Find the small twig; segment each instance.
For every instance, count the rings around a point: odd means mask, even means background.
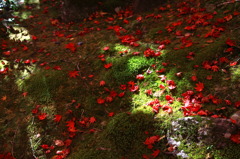
[[[224,5],[231,4],[232,3],[239,2],[240,0],[236,0],[234,1],[229,1],[218,4],[217,7]]]

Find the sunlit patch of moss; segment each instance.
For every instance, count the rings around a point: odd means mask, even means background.
[[[151,116],[155,115],[154,114],[154,113],[151,107],[150,106],[146,106],[145,104],[145,106],[141,106],[134,108],[132,108],[132,112],[131,110],[132,114],[135,114],[141,112],[145,114],[147,114]]]
[[[116,43],[114,47],[115,50],[119,52],[120,52],[123,51],[121,52],[126,51],[130,51],[130,47],[128,46],[117,43]]]
[[[147,94],[142,91],[140,91],[139,94],[134,94],[132,98],[133,102],[133,108],[137,108],[138,106],[142,106],[146,105],[146,103],[150,101],[152,98],[151,97],[146,95]]]
[[[146,70],[152,62],[151,58],[150,60],[149,60],[143,57],[135,56],[125,56],[121,57],[115,57],[110,59],[109,57],[108,62],[111,62],[113,65],[111,69],[109,70],[108,71],[104,78],[107,80],[105,81],[109,80],[109,78],[120,83],[125,83],[131,80],[134,80],[136,75],[144,70]]]
[[[231,73],[232,71],[231,75],[232,74],[231,80],[234,82],[240,82],[240,65],[239,65],[236,67],[231,68]]]

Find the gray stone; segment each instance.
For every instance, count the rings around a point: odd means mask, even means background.
[[[180,145],[183,140],[187,145],[191,145],[191,143],[194,143],[198,145],[204,144],[205,145],[213,145],[217,148],[222,148],[225,146],[231,135],[237,133],[238,129],[237,125],[232,123],[229,119],[205,117],[196,116],[194,117],[188,117],[180,118],[172,122],[171,127],[167,134],[168,143],[174,146],[176,149],[173,153],[177,156],[181,156],[183,158],[188,158],[187,154],[182,151],[184,150],[178,150],[177,147],[181,146]]]

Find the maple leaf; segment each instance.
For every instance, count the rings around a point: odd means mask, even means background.
[[[233,62],[230,62],[230,66],[234,66],[237,65],[237,61]]]
[[[193,76],[191,77],[192,81],[197,81],[197,77],[195,76]]]
[[[166,105],[162,107],[163,111],[168,112],[166,113],[171,114],[173,112],[172,107]]]
[[[105,81],[104,82],[103,80],[99,82],[99,84],[100,86],[104,86],[106,84]]]
[[[34,35],[32,35],[32,40],[37,40],[38,38]]]
[[[234,142],[238,144],[240,144],[240,133],[232,135],[231,135],[230,139]]]
[[[55,118],[53,120],[56,122],[60,122],[60,121],[62,118],[62,116],[57,114],[56,116],[55,114]]]
[[[153,153],[151,155],[155,158],[159,155],[160,151],[158,148],[157,150],[153,150]]]
[[[54,66],[53,69],[57,70],[61,70],[61,66]]]
[[[156,135],[157,136],[152,136],[146,139],[144,143],[146,145],[151,145],[158,141],[160,138],[160,136]]]
[[[79,71],[73,70],[75,71],[69,71],[69,75],[68,73],[69,77],[77,78],[75,77],[79,76]]]
[[[217,65],[213,65],[212,67],[211,65],[211,70],[213,70],[215,72],[219,71],[219,67]]]
[[[195,88],[197,92],[198,91],[202,91],[204,88],[204,84],[200,82],[198,83],[197,83]]]
[[[203,110],[200,110],[197,114],[201,116],[206,116],[207,114],[207,112]]]
[[[120,98],[124,96],[125,94],[125,92],[122,92],[118,94],[118,98],[119,96]]]
[[[107,46],[103,48],[104,51],[108,51],[110,48],[111,47]]]
[[[138,74],[136,77],[136,79],[143,80],[144,79],[144,75],[142,74]]]
[[[44,149],[48,149],[50,147],[48,145],[44,144],[40,146]]]
[[[73,43],[69,43],[65,45],[65,48],[71,50],[73,52],[77,51],[76,50],[75,44]]]
[[[97,103],[100,104],[104,104],[105,103],[105,99],[104,99],[100,97],[100,98],[97,99]]]
[[[96,118],[95,117],[91,117],[89,120],[90,123],[92,123],[96,122]]]
[[[67,147],[71,145],[72,141],[71,139],[68,139],[64,141],[65,146]]]
[[[40,113],[38,116],[39,121],[40,120],[42,120],[46,119],[47,115],[46,113]]]
[[[233,17],[231,14],[226,16],[223,18],[227,21],[230,21]]]
[[[111,113],[108,113],[109,118],[110,117],[114,116],[114,112],[109,112]]]
[[[226,41],[226,44],[230,46],[236,46],[236,42],[228,38]]]
[[[105,64],[104,67],[107,69],[112,67],[112,63],[107,63],[109,64]]]
[[[113,98],[111,96],[107,96],[105,100],[105,101],[109,103],[113,101]]]

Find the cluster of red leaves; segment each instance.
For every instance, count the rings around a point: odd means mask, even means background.
[[[117,93],[117,92],[106,87],[104,87],[104,91],[105,97],[100,97],[97,99],[97,103],[100,104],[104,104],[113,102],[117,97],[121,98],[125,95],[125,91],[127,87],[126,85],[124,89],[120,88],[118,88],[122,91],[119,93]],[[100,86],[105,86],[106,82],[105,84],[105,81],[100,81]]]
[[[7,153],[3,154],[0,154],[0,159],[16,159],[15,156],[14,158],[10,152]]]
[[[146,159],[155,158],[158,156],[161,151],[159,149],[153,150],[154,144],[155,144],[161,140],[162,138],[160,136],[156,135],[157,136],[152,136],[147,138],[144,143],[146,146],[147,144],[147,148],[152,150],[152,154],[150,154],[150,156],[144,154],[143,153],[142,158]]]
[[[137,41],[139,40],[132,35],[125,35],[120,37],[119,38],[123,44],[128,44],[132,46],[135,46],[136,47],[140,45],[140,44],[135,41]]]
[[[151,107],[152,107],[152,111],[156,113],[156,114],[159,113],[159,112],[160,107],[163,111],[169,113],[167,114],[171,114],[173,111],[171,106],[167,105],[161,105],[159,100],[157,99],[155,99],[151,101],[146,104]],[[171,104],[173,102],[174,98],[169,95],[166,95],[165,98],[168,102],[168,104]]]
[[[161,55],[161,53],[160,52],[156,52],[153,50],[149,48],[144,51],[144,56],[147,57],[157,57]]]

